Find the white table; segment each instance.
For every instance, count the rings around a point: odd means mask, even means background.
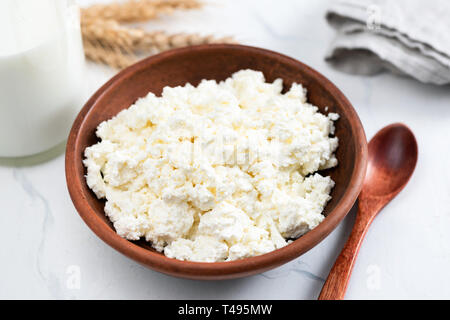
[[[450,298],[450,213],[450,172],[447,168],[450,163],[450,88],[424,85],[412,80],[385,74],[371,78],[352,76],[335,71],[324,62],[323,58],[335,32],[326,25],[324,14],[328,1],[272,0],[218,0],[203,10],[179,13],[148,24],[148,28],[163,28],[170,31],[196,31],[221,35],[235,35],[240,42],[270,49],[289,55],[310,65],[330,78],[350,99],[360,116],[369,139],[379,129],[388,124],[400,121],[409,125],[418,137],[420,157],[416,173],[408,186],[379,216],[368,233],[356,264],[347,295],[348,299],[433,298]],[[323,242],[305,255],[284,266],[257,276],[237,280],[218,282],[206,282],[177,279],[146,269],[112,249],[95,236],[79,217],[71,202],[66,187],[64,171],[63,145],[49,153],[28,159],[12,160],[0,159],[0,262],[0,298],[119,299],[184,299],[229,299],[315,299],[350,230],[355,214],[354,209],[345,221]],[[89,70],[90,88],[91,93],[113,73],[107,69],[91,66]],[[80,276],[79,289],[74,278]],[[41,161],[52,156],[51,161]],[[92,1],[80,1],[83,5]]]

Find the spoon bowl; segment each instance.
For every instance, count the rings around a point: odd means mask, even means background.
[[[363,189],[362,196],[375,196],[379,197],[386,196],[395,196],[402,190],[409,180],[415,168],[417,162],[418,148],[414,135],[408,127],[402,124],[393,124],[382,129],[369,143],[369,162]]]

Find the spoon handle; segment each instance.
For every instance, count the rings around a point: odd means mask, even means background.
[[[353,267],[357,257],[360,247],[368,229],[376,214],[379,210],[376,206],[374,207],[368,205],[368,203],[360,199],[358,213],[357,211],[356,220],[352,232],[343,249],[334,264],[318,298],[320,300],[343,300],[346,291]]]

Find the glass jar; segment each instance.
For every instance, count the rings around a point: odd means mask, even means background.
[[[73,0],[0,0],[0,7],[0,157],[20,157],[35,154],[47,150],[65,140],[73,120],[83,101],[82,82],[84,67],[84,58],[81,35],[79,9]]]

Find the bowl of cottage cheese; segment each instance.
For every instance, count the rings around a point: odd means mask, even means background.
[[[153,269],[176,276],[199,279],[222,279],[246,276],[276,267],[306,252],[328,235],[346,215],[358,196],[367,164],[367,145],[363,128],[351,104],[333,84],[315,71],[295,60],[267,50],[237,45],[208,45],[175,50],[149,58],[121,72],[101,88],[88,102],[77,117],[69,137],[66,155],[66,175],[69,191],[76,208],[89,227],[104,241],[127,256]]]

